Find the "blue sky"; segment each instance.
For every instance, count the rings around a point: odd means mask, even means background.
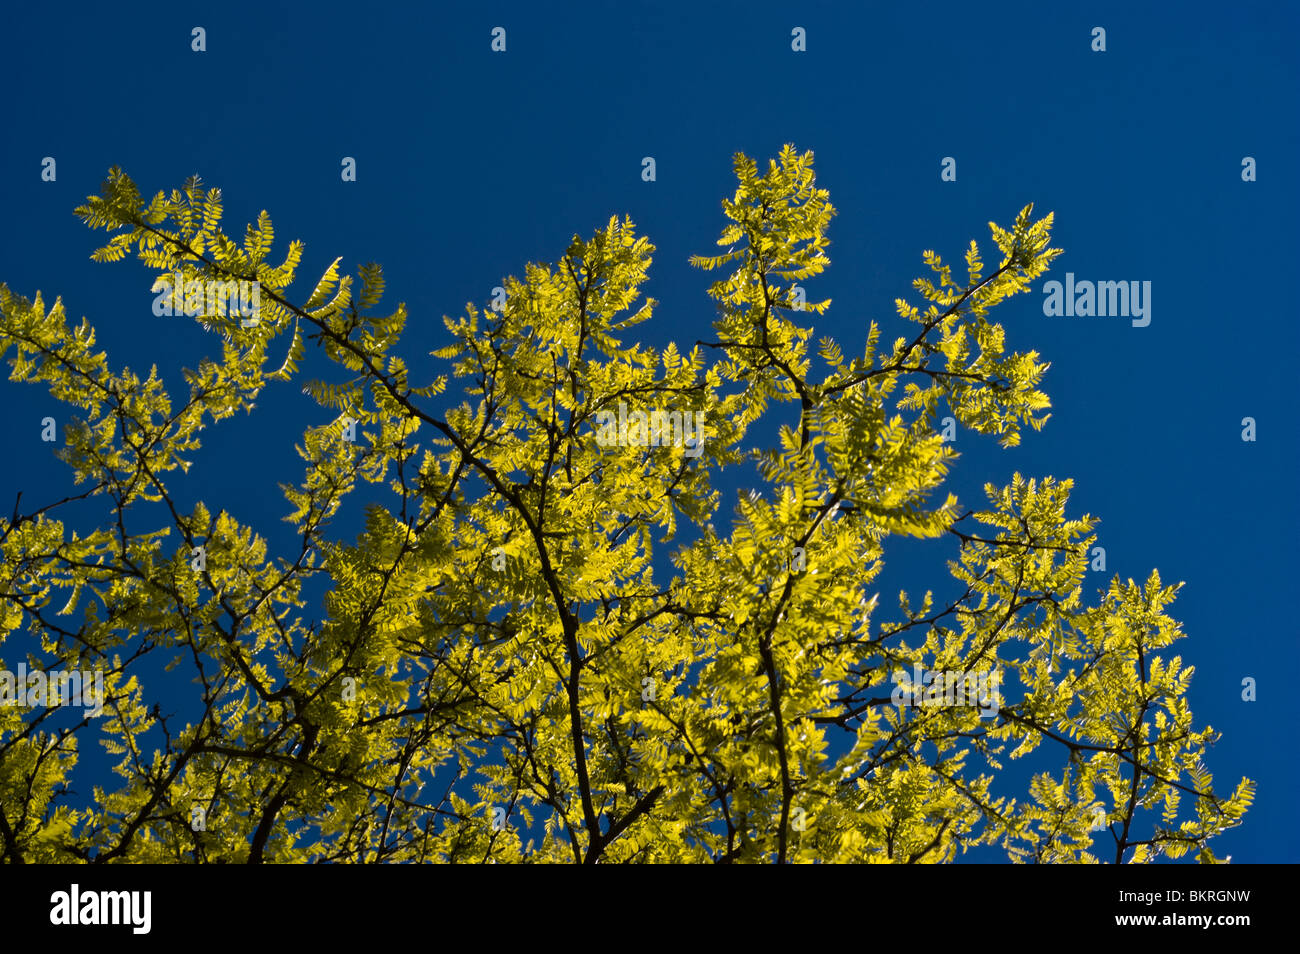
[[[1065,249],[1047,278],[1151,282],[1151,323],[1141,329],[1120,318],[1045,317],[1041,286],[998,309],[1012,348],[1037,350],[1052,365],[1043,386],[1053,401],[1053,419],[1014,451],[963,433],[952,488],[977,507],[981,485],[1020,473],[1074,478],[1073,512],[1096,515],[1110,575],[1187,583],[1172,610],[1189,636],[1176,649],[1196,670],[1189,701],[1198,721],[1223,731],[1209,764],[1224,791],[1245,774],[1260,783],[1247,823],[1215,844],[1236,861],[1300,861],[1292,674],[1299,673],[1294,615],[1297,466],[1294,373],[1286,370],[1300,337],[1283,295],[1298,256],[1296,4],[1144,5],[1126,3],[962,5],[755,3],[475,4],[253,4],[9,5],[0,16],[6,130],[0,177],[7,226],[0,241],[0,280],[29,297],[38,289],[92,320],[113,362],[174,373],[208,345],[186,321],[152,316],[150,279],[138,264],[96,265],[87,256],[100,242],[71,213],[120,164],[149,195],[196,173],[224,190],[228,230],[268,209],[280,242],[304,239],[303,284],[334,260],[383,263],[391,300],[408,303],[411,352],[443,343],[442,317],[486,301],[503,276],[560,256],[569,240],[626,213],[658,248],[646,292],[662,303],[642,339],[656,344],[710,337],[709,276],[687,265],[689,255],[713,252],[737,149],[765,162],[787,142],[816,152],[817,177],[839,212],[831,227],[830,269],[808,294],[835,302],[816,330],[856,349],[871,318],[898,335],[893,299],[908,293],[927,247],[956,262],[971,237],[989,249],[988,220],[1007,225],[1025,203],[1056,214],[1054,244]],[[275,483],[301,471],[292,443],[325,413],[292,388],[260,400],[260,414],[206,432],[196,496],[221,502],[276,540],[285,506]],[[38,388],[6,384],[0,507],[23,489],[25,506],[63,495],[68,473],[39,440],[39,418],[63,410]],[[889,552],[883,594],[936,584],[951,550],[910,543]],[[341,157],[357,159],[357,182],[340,181]],[[506,53],[489,50],[494,26],[507,29]],[[40,181],[44,156],[57,158],[57,181]],[[1241,700],[1244,677],[1258,679],[1258,702]],[[207,52],[191,51],[192,27],[206,29]],[[642,157],[656,158],[657,181],[641,181]],[[807,51],[791,51],[792,28],[806,29]],[[940,161],[955,158],[957,181],[941,181]],[[1256,418],[1258,440],[1240,439],[1245,416]],[[1257,160],[1257,182],[1241,180],[1245,156]],[[1106,52],[1090,49],[1097,26],[1106,29]]]

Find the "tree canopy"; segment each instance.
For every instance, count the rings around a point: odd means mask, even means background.
[[[74,472],[77,493],[0,517],[0,667],[104,672],[103,714],[57,722],[54,706],[0,705],[0,851],[6,861],[944,862],[986,844],[1021,862],[1143,861],[1187,855],[1213,862],[1212,838],[1240,821],[1255,793],[1249,779],[1217,795],[1204,759],[1215,732],[1195,726],[1185,698],[1194,669],[1166,651],[1183,632],[1167,611],[1179,588],[1152,574],[1090,593],[1086,578],[1094,519],[1069,513],[1070,480],[1012,475],[970,510],[942,488],[958,456],[941,434],[943,417],[1010,447],[1047,421],[1046,365],[1035,351],[1012,351],[992,311],[1049,270],[1051,218],[1024,207],[1006,228],[991,223],[993,258],[969,242],[961,278],[935,251],[897,311],[909,332],[886,345],[876,321],[848,351],[811,327],[829,306],[804,290],[828,265],[829,192],[815,185],[813,155],[788,146],[766,168],[739,154],[717,255],[691,259],[718,277],[707,291],[719,310],[710,340],[655,349],[628,338],[657,305],[641,295],[655,247],[617,216],[550,264],[529,264],[492,303],[443,320],[451,342],[432,353],[446,373],[418,380],[401,354],[408,312],[379,308],[385,279],[375,264],[345,275],[336,260],[305,297],[290,294],[304,246],[293,240],[277,264],[271,219],[264,211],[239,240],[222,230],[222,194],[197,180],[148,200],[119,168],[77,212],[87,226],[111,233],[97,260],[140,259],[219,343],[172,395],[155,367],[145,376],[110,363],[89,322],[0,286],[0,345],[14,380],[37,383],[78,412],[56,452]],[[277,555],[232,499],[177,505],[204,429],[252,407],[264,388],[302,387],[335,418],[301,432],[302,476],[281,485],[298,543]],[[949,576],[883,601],[877,583],[886,549],[900,536],[930,538]],[[205,288],[256,282],[257,320],[215,307]],[[114,778],[86,778],[78,748],[102,742],[116,760]],[[1054,757],[1021,791],[1007,791],[1010,761]],[[330,532],[344,506],[364,507],[364,532],[348,543]],[[103,525],[87,528],[60,511],[95,498],[109,505]],[[193,687],[188,709],[162,711],[162,683]],[[309,345],[331,363],[322,379],[301,380]],[[728,486],[742,480],[756,489],[729,500]]]

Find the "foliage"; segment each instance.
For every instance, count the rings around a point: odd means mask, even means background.
[[[133,254],[160,276],[260,282],[260,322],[202,314],[221,350],[184,374],[189,393],[174,398],[158,375],[113,369],[90,324],[0,287],[0,345],[16,381],[38,382],[81,413],[58,452],[82,489],[73,497],[0,520],[3,665],[52,668],[106,670],[106,714],[55,728],[52,708],[0,706],[0,850],[7,861],[795,861],[940,862],[978,844],[1000,845],[1017,862],[1144,861],[1190,853],[1212,862],[1211,837],[1240,822],[1255,789],[1244,779],[1229,798],[1213,794],[1203,756],[1215,733],[1194,727],[1185,699],[1192,668],[1160,653],[1183,634],[1165,610],[1179,587],[1114,579],[1094,606],[1083,595],[1093,519],[1066,516],[1071,481],[1015,476],[972,513],[940,490],[956,456],[937,431],[941,413],[1010,447],[1047,419],[1039,355],[1010,351],[991,310],[1049,269],[1051,220],[1024,208],[1007,229],[991,224],[998,264],[990,270],[971,241],[963,281],[931,250],[916,302],[896,301],[912,331],[883,348],[874,320],[856,357],[809,327],[830,302],[801,302],[802,285],[825,270],[831,204],[815,183],[812,156],[787,147],[765,172],[741,154],[717,255],[692,261],[715,274],[716,340],[659,350],[626,340],[656,305],[640,297],[654,247],[617,217],[558,260],[505,281],[505,304],[448,320],[447,374],[417,385],[399,353],[407,311],[375,312],[385,287],[377,265],[341,276],[337,260],[299,305],[289,297],[303,245],[272,264],[272,221],[264,211],[239,242],[221,230],[222,194],[196,180],[147,201],[119,169],[77,214],[112,235],[95,257],[112,262]],[[281,557],[229,510],[173,504],[204,428],[252,407],[262,390],[296,380],[309,343],[339,369],[333,380],[299,382],[336,420],[302,433],[303,478],[282,488],[300,545]],[[901,597],[892,614],[872,588],[891,538],[950,540],[954,599]],[[1002,696],[985,719],[975,706],[896,707],[894,680],[917,666],[930,671],[1003,672]],[[704,442],[601,443],[597,421],[626,407],[704,415]],[[117,760],[115,785],[75,799],[79,745],[98,736]],[[1034,775],[1025,800],[994,790],[1005,763],[1054,745],[1064,766]],[[724,532],[715,528],[724,470],[732,480],[757,468],[760,489],[740,499]],[[331,524],[350,496],[365,501],[365,530],[352,545],[330,537]],[[111,505],[109,520],[82,536],[58,512],[94,498]],[[194,680],[193,712],[161,712],[158,680]],[[777,446],[752,447],[750,429],[764,419],[780,424]],[[304,623],[308,587],[326,590],[322,625]],[[164,659],[169,676],[140,674]],[[160,512],[163,525],[133,529]]]

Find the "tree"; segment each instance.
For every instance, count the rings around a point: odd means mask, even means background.
[[[716,340],[657,350],[624,340],[656,304],[639,296],[655,248],[617,216],[553,265],[529,265],[492,307],[444,321],[453,342],[434,353],[451,371],[418,387],[398,352],[407,312],[375,313],[385,286],[377,265],[342,277],[336,260],[300,305],[289,298],[302,243],[271,264],[272,223],[264,211],[239,244],[221,230],[221,194],[195,180],[147,202],[119,169],[77,214],[112,236],[95,257],[113,262],[133,253],[162,279],[178,276],[175,303],[222,336],[220,353],[184,373],[189,395],[173,400],[158,375],[113,370],[88,324],[0,286],[0,344],[16,381],[40,382],[81,413],[59,450],[83,491],[1,522],[4,648],[25,627],[31,667],[105,670],[105,714],[55,728],[49,707],[0,707],[0,841],[6,861],[949,861],[972,845],[999,845],[1018,861],[1140,861],[1189,853],[1216,862],[1209,840],[1241,820],[1255,789],[1244,779],[1229,798],[1215,795],[1202,756],[1215,733],[1194,727],[1184,698],[1193,669],[1159,654],[1183,634],[1166,611],[1179,586],[1114,580],[1093,606],[1083,596],[1092,518],[1066,516],[1071,481],[1014,477],[974,512],[939,491],[956,456],[938,432],[941,412],[1008,447],[1047,419],[1038,354],[1010,351],[989,312],[1049,269],[1052,215],[991,227],[1000,262],[989,271],[972,240],[963,282],[930,250],[918,305],[896,300],[912,331],[883,350],[875,321],[855,358],[807,326],[830,302],[807,302],[801,285],[827,267],[828,191],[814,187],[813,156],[787,146],[765,171],[740,154],[718,255],[692,264],[731,273],[713,284]],[[282,486],[300,546],[280,557],[231,510],[174,504],[203,430],[296,378],[309,341],[340,370],[305,389],[338,419],[302,433],[303,479]],[[951,601],[906,596],[888,613],[872,590],[887,543],[901,535],[929,538],[950,557]],[[79,740],[92,724],[103,731],[121,783],[75,805],[70,792]],[[1033,776],[1025,802],[995,789],[1005,763],[1042,747],[1063,759]],[[720,476],[752,473],[762,488],[737,501],[729,530],[716,530]],[[95,497],[111,503],[111,520],[83,535],[56,518],[60,509]],[[253,281],[261,300],[255,321],[214,304],[211,290]],[[161,712],[157,685],[190,675],[196,687],[192,713]],[[341,506],[361,495],[366,527],[352,545],[329,537]],[[750,429],[764,419],[780,423],[778,446],[750,447]],[[322,625],[303,622],[312,589],[325,593]],[[435,406],[453,380],[465,397]],[[163,660],[171,675],[142,674]]]

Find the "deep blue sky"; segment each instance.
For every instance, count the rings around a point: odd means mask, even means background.
[[[1054,244],[1065,249],[1048,278],[1152,281],[1152,324],[1136,329],[1123,319],[1045,318],[1040,287],[998,309],[1012,348],[1036,350],[1053,364],[1043,385],[1055,405],[1048,427],[1011,452],[964,433],[953,486],[970,506],[984,481],[1007,482],[1013,472],[1074,478],[1073,512],[1097,515],[1111,575],[1187,582],[1172,610],[1190,637],[1173,649],[1197,668],[1189,699],[1197,720],[1224,731],[1209,764],[1225,792],[1244,774],[1260,783],[1247,823],[1215,844],[1236,861],[1300,861],[1296,795],[1295,621],[1296,431],[1293,360],[1300,335],[1287,297],[1298,258],[1296,4],[921,4],[746,3],[426,4],[389,11],[378,4],[8,4],[0,16],[5,134],[0,156],[0,279],[22,294],[61,295],[73,316],[89,316],[114,365],[190,367],[209,342],[183,319],[154,318],[149,276],[137,262],[97,266],[87,256],[101,242],[70,214],[117,163],[150,195],[195,173],[224,189],[229,232],[267,208],[279,238],[307,241],[299,290],[334,258],[385,265],[390,299],[409,303],[408,353],[442,343],[441,314],[456,314],[529,261],[555,261],[575,232],[587,236],[613,214],[628,214],[658,248],[647,291],[662,303],[643,340],[686,344],[710,335],[709,275],[687,266],[688,255],[713,252],[737,149],[765,162],[787,142],[816,152],[817,177],[840,213],[831,225],[830,270],[808,293],[835,302],[817,328],[856,352],[871,318],[883,322],[885,342],[902,333],[891,304],[924,269],[919,252],[932,247],[955,263],[972,237],[994,258],[986,222],[1008,223],[1026,202],[1056,213]],[[305,397],[283,386],[258,402],[262,413],[207,431],[196,493],[276,538],[285,506],[275,484],[301,474],[292,442],[327,416]],[[62,496],[68,473],[39,441],[39,418],[64,411],[38,388],[4,383],[2,507],[22,488],[25,506]],[[926,544],[891,550],[883,595],[941,584],[947,550]],[[340,182],[341,157],[357,158],[358,182]],[[489,51],[492,27],[507,28],[507,53]],[[191,27],[207,29],[207,53],[190,51]],[[790,51],[792,27],[807,29],[807,53]],[[57,182],[40,181],[42,157],[57,158]],[[942,157],[957,158],[957,182],[940,181]],[[641,157],[656,157],[658,181],[641,181]],[[1242,157],[1258,160],[1258,182],[1241,181]],[[1241,441],[1242,417],[1258,420],[1258,442]],[[1258,679],[1258,702],[1241,701],[1241,680]],[[1090,50],[1094,26],[1106,28],[1107,51]]]

